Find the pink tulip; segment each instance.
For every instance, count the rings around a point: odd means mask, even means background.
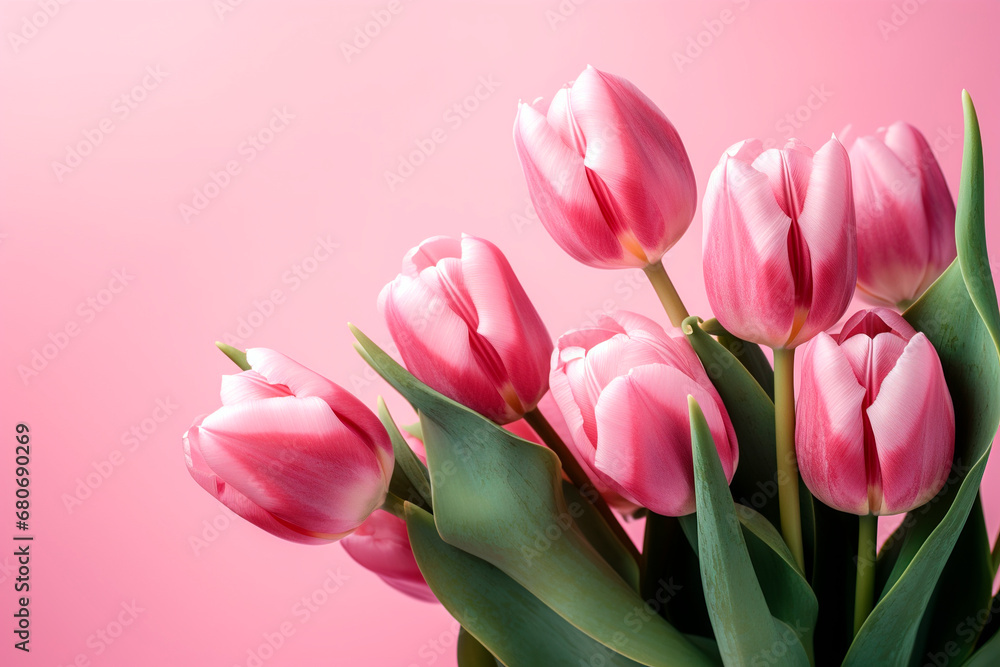
[[[436,598],[426,582],[417,564],[409,540],[405,521],[384,511],[376,511],[354,532],[343,539],[342,544],[345,550],[359,564],[378,575],[385,583],[405,594],[425,602],[435,602]]]
[[[184,435],[186,465],[195,481],[235,513],[275,535],[292,541],[313,544],[335,541],[357,529],[385,500],[394,462],[389,436],[375,415],[346,390],[279,353],[257,347],[246,351],[251,370],[223,377],[221,395],[223,407],[196,421]]]
[[[777,348],[793,348],[837,323],[851,301],[855,286],[857,269],[854,209],[849,158],[841,144],[834,137],[815,153],[796,140],[790,140],[783,149],[764,149],[759,140],[747,140],[729,148],[711,174],[704,200],[704,246],[703,264],[708,297],[716,318],[729,331],[743,339]]]
[[[678,133],[660,109],[629,81],[588,66],[575,82],[559,90],[549,105],[520,103],[514,127],[514,141],[535,210],[551,236],[570,255],[584,264],[600,268],[644,267],[655,263],[677,242],[690,225],[698,202],[693,170]]]
[[[907,512],[927,502],[939,492],[948,477],[954,451],[955,421],[953,406],[938,355],[925,334],[916,332],[900,315],[884,307],[854,314],[836,338],[822,332],[806,347],[802,367],[802,384],[797,407],[796,449],[802,477],[813,495],[835,509],[859,515],[887,515]]]
[[[956,258],[955,206],[940,168],[928,143],[917,129],[903,122],[896,122],[878,136],[857,138],[850,152],[857,217],[858,265],[858,288],[861,295],[872,303],[904,306],[918,298]]]
[[[553,393],[573,436],[573,443],[598,478],[626,500],[663,515],[680,516],[695,511],[693,460],[687,396],[694,396],[705,415],[718,450],[727,479],[731,480],[738,460],[737,439],[724,406],[698,358],[678,329],[668,335],[657,323],[635,313],[622,312],[603,318],[596,327],[569,332],[560,338],[552,359],[551,382]]]
[[[534,408],[548,387],[548,362],[553,343],[542,321],[500,250],[488,241],[464,234],[461,240],[438,236],[425,241],[405,255],[401,274],[383,289],[378,302],[406,368],[425,384],[501,424],[516,420]]]

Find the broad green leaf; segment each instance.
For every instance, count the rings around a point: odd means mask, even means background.
[[[711,637],[713,633],[706,603],[698,559],[694,547],[686,536],[679,518],[647,513],[643,548],[644,578],[642,593],[644,599],[654,599],[657,592],[667,586],[673,585],[676,589],[659,611],[677,629],[687,634]]]
[[[562,480],[562,487],[568,510],[585,538],[598,552],[633,589],[638,590],[640,574],[638,565],[630,553],[623,548],[618,538],[603,519],[592,503],[587,500],[581,492],[568,481]],[[591,487],[590,492],[597,494],[596,488]]]
[[[682,328],[723,401],[737,436],[739,451],[739,463],[731,483],[732,495],[737,503],[756,509],[775,525],[780,525],[775,444],[775,420],[773,403],[758,383],[730,352],[701,328],[697,317],[690,317],[683,322]]]
[[[809,665],[809,660],[795,630],[773,617],[755,571],[711,433],[701,410],[693,397],[689,397],[697,513],[697,542],[703,582],[716,641],[726,666],[741,666],[762,664]],[[776,566],[768,575],[775,575],[781,568]]]
[[[903,316],[918,330],[924,332],[936,347],[956,410],[956,450],[952,474],[941,493],[927,505],[908,515],[897,537],[903,543],[886,553],[894,561],[882,597],[853,643],[845,661],[845,665],[907,665],[911,663],[923,614],[932,600],[935,590],[973,507],[1000,418],[1000,360],[998,356],[1000,317],[986,250],[983,199],[983,168],[981,138],[975,111],[968,94],[963,92],[965,119],[965,146],[956,215],[957,259]]]
[[[746,369],[754,378],[773,402],[774,396],[774,373],[771,365],[760,346],[741,339],[727,331],[715,318],[702,323],[701,328],[707,333],[717,337],[719,343],[723,345]]]
[[[962,664],[962,667],[995,667],[1000,664],[1000,633],[995,635],[973,654],[969,660]]]
[[[499,666],[494,657],[476,638],[463,628],[461,628],[458,639],[457,646],[457,659],[458,667],[496,667]]]
[[[441,537],[450,544],[495,565],[587,635],[634,660],[655,667],[679,664],[708,665],[711,661],[657,614],[648,614],[644,602],[584,538],[569,511],[561,487],[561,467],[554,452],[518,437],[419,382],[359,331],[354,329],[361,353],[376,370],[403,395],[420,414],[431,477],[435,524]]]
[[[431,491],[429,475],[426,467],[411,449],[399,431],[387,408],[383,399],[378,397],[378,415],[388,433],[393,447],[395,463],[390,483],[390,492],[401,499],[418,505],[424,509],[431,510]]]
[[[505,665],[569,666],[600,664],[616,667],[637,667],[638,663],[631,661],[592,639],[572,626],[523,587],[492,565],[444,542],[438,534],[432,515],[411,504],[406,504],[406,518],[408,534],[418,565],[428,584],[451,615],[480,643]]]
[[[922,666],[930,655],[947,655],[952,664],[962,664],[973,652],[984,623],[983,613],[991,608],[993,575],[990,563],[990,546],[981,503],[978,497],[940,578],[922,624],[923,629],[919,634],[911,664]]]

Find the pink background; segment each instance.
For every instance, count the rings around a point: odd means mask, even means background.
[[[352,389],[369,404],[388,389],[365,371],[345,324],[353,320],[381,344],[388,340],[374,301],[407,249],[429,235],[469,232],[490,238],[505,250],[554,335],[589,322],[597,311],[619,306],[663,317],[640,273],[592,271],[564,256],[532,217],[510,136],[517,100],[549,95],[589,63],[631,79],[666,111],[686,142],[702,193],[710,170],[726,146],[749,135],[780,142],[792,132],[815,147],[835,132],[848,142],[900,118],[926,132],[955,194],[961,158],[961,88],[969,88],[979,108],[990,176],[1000,154],[1000,44],[994,35],[1000,13],[995,2],[650,2],[392,3],[362,3],[201,1],[193,2],[79,2],[37,16],[47,2],[4,2],[0,8],[0,83],[4,92],[0,121],[0,306],[3,318],[2,428],[9,432],[0,462],[1,546],[13,532],[13,429],[18,420],[32,425],[33,638],[30,658],[11,649],[12,558],[0,554],[0,663],[49,665],[246,665],[268,634],[295,629],[276,651],[264,651],[264,665],[452,665],[456,626],[442,608],[405,599],[351,561],[339,546],[307,547],[280,541],[229,515],[188,477],[179,438],[194,416],[217,407],[219,376],[234,369],[211,342],[235,333],[241,346],[273,346]],[[700,216],[665,261],[692,312],[707,313],[700,268]],[[392,191],[384,176],[438,127],[447,139]],[[342,51],[375,11],[392,18],[349,62]],[[1000,523],[1000,468],[992,467],[984,485],[991,531]],[[133,601],[142,611],[110,644],[98,638]],[[101,139],[70,171],[53,169],[88,135]],[[54,339],[44,368],[25,382],[17,370]],[[215,197],[187,223],[179,208],[206,187]],[[240,145],[272,124],[279,129],[256,155]],[[481,80],[492,80],[464,118],[448,110],[476,92]],[[208,184],[232,160],[239,170],[222,189]],[[311,261],[319,237],[338,245],[325,261]],[[320,594],[329,570],[343,578],[334,594]],[[89,496],[68,508],[66,502],[91,475]],[[305,617],[298,601],[313,595],[324,601]],[[1000,192],[988,187],[986,208],[996,211]],[[691,47],[692,61],[678,65],[673,55]],[[313,271],[296,283],[295,267]],[[278,291],[281,303],[259,305]],[[275,108],[295,117],[274,120]],[[994,227],[990,246],[1000,259]],[[239,333],[241,317],[255,326]],[[144,440],[126,436],[136,426]],[[112,281],[124,269],[126,285]]]

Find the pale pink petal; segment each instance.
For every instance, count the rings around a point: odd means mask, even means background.
[[[388,584],[407,595],[423,601],[435,602],[436,598],[431,591],[419,569],[408,538],[405,521],[383,511],[376,511],[353,533],[343,539],[341,543],[348,554],[359,564],[376,574]]]
[[[287,386],[280,384],[270,384],[261,374],[251,369],[234,375],[226,375],[222,376],[221,397],[222,405],[230,405],[249,400],[283,397],[293,395]]]
[[[867,514],[869,509],[867,473],[865,461],[862,407],[866,390],[858,381],[850,364],[833,339],[825,333],[820,333],[805,347],[801,360],[801,378],[796,409],[796,451],[800,472],[809,490],[824,504],[842,511],[860,515]]]
[[[650,262],[658,260],[684,233],[692,220],[697,200],[694,174],[684,146],[675,128],[659,108],[635,86],[623,78],[588,67],[575,81],[568,94],[572,117],[586,143],[585,166],[597,175],[606,189],[607,209],[614,209],[618,221],[611,226],[630,230],[644,249]],[[600,201],[603,194],[595,192]]]
[[[399,276],[384,288],[380,304],[390,332],[408,370],[421,381],[440,392],[500,423],[504,423],[520,417],[503,399],[494,385],[480,367],[478,359],[471,345],[472,341],[468,327],[464,320],[445,305],[443,301],[423,282],[403,276]]]
[[[329,539],[302,532],[295,527],[280,521],[270,513],[251,501],[244,495],[218,477],[208,466],[201,453],[199,426],[205,416],[198,418],[189,430],[183,436],[185,458],[188,469],[194,480],[204,489],[219,501],[239,516],[278,537],[292,541],[307,544],[318,544],[329,543]]]
[[[790,221],[774,198],[767,177],[739,159],[726,153],[711,174],[704,200],[704,240],[703,267],[708,298],[715,316],[728,331],[746,340],[775,347],[782,347],[789,338],[794,318],[793,284],[787,244]],[[741,145],[730,149],[737,152],[751,150],[752,146]]]
[[[787,347],[793,347],[834,326],[846,310],[853,296],[857,278],[857,248],[855,215],[851,183],[850,163],[847,152],[835,138],[832,138],[815,153],[810,181],[799,223],[802,236],[809,250],[812,273],[812,296],[810,308],[805,323]]]
[[[845,323],[840,333],[836,338],[838,342],[842,343],[850,337],[862,333],[872,337],[881,332],[890,331],[894,332],[908,342],[916,333],[915,329],[897,312],[888,308],[877,307],[870,309],[856,311]]]
[[[302,532],[332,539],[355,529],[383,502],[389,479],[377,458],[353,430],[340,422],[322,399],[286,397],[246,402],[221,408],[204,419],[197,429],[199,450],[204,463],[230,486],[279,520]]]
[[[461,258],[461,244],[457,239],[441,235],[428,238],[405,254],[402,264],[402,274],[412,278],[418,277],[423,270],[434,266],[444,258]]]
[[[602,394],[597,406],[598,444],[594,467],[608,484],[626,498],[659,514],[679,516],[694,512],[695,506],[692,449],[687,395],[694,396],[702,408],[716,444],[727,480],[731,479],[735,468],[725,421],[714,398],[703,388],[680,371],[665,365],[649,365],[638,368],[610,383]]]
[[[488,241],[465,235],[462,240],[462,265],[466,287],[478,315],[478,334],[488,341],[497,354],[525,410],[531,410],[548,388],[548,374],[553,344],[547,329],[514,273],[508,261],[496,246]]]
[[[892,303],[913,299],[919,295],[930,252],[930,237],[924,213],[919,175],[907,167],[891,149],[875,137],[863,137],[856,140],[851,150],[851,168],[857,218],[858,282],[862,295],[871,301]]]
[[[284,385],[298,398],[314,396],[322,399],[336,415],[338,419],[348,427],[375,453],[387,476],[391,476],[393,461],[392,447],[384,427],[368,407],[344,388],[282,354],[266,348],[252,348],[247,350],[247,359],[253,369],[272,384]]]
[[[911,510],[927,502],[940,491],[949,474],[954,451],[955,423],[953,406],[936,351],[923,333],[918,333],[910,342],[892,370],[886,375],[876,398],[867,410],[880,462],[883,494],[883,502],[878,514],[896,514]]]
[[[514,128],[514,141],[533,205],[541,221],[555,241],[569,254],[582,263],[600,268],[616,268],[624,266],[642,266],[641,262],[625,253],[618,239],[612,231],[598,205],[586,173],[583,158],[571,148],[565,145],[541,113],[529,104],[520,104]]]

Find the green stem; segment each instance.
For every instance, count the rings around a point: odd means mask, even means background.
[[[618,539],[636,561],[640,563],[640,556],[637,548],[622,526],[581,465],[542,413],[536,408],[525,414],[524,419],[548,447],[556,453],[571,483],[582,491],[582,496],[592,504]]]
[[[398,497],[391,493],[387,493],[386,498],[383,505],[379,508],[401,519],[405,520],[404,501]]]
[[[795,448],[794,358],[794,349],[774,348],[776,450],[780,517],[782,534],[801,571],[805,574],[805,568],[799,500],[799,476]]]
[[[643,269],[659,298],[672,324],[677,328],[689,316],[688,312],[667,273],[661,260],[647,266]]]
[[[856,636],[872,610],[874,602],[875,573],[877,538],[877,515],[860,516],[855,603],[854,628],[854,633]]]

